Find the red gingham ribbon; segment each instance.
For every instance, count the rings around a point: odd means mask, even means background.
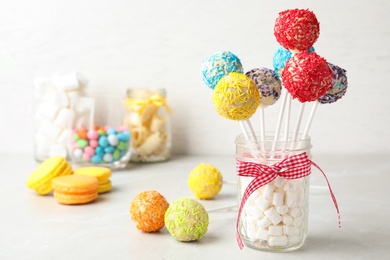
[[[308,157],[305,152],[300,154],[290,156],[283,160],[273,165],[268,165],[260,164],[238,160],[236,160],[236,169],[239,176],[250,177],[255,177],[250,183],[245,190],[240,205],[236,225],[236,238],[241,250],[244,246],[238,230],[239,221],[242,211],[245,204],[250,195],[256,190],[262,186],[274,180],[278,176],[288,179],[295,179],[304,177],[310,175],[311,171],[311,165],[312,165],[319,169],[324,176],[328,185],[328,187],[338,215],[338,221],[339,227],[341,226],[340,221],[340,215],[337,202],[325,173],[313,162]]]

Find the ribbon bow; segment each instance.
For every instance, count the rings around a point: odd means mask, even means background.
[[[236,225],[236,238],[241,250],[244,246],[244,245],[238,231],[239,222],[242,211],[247,200],[252,193],[262,186],[274,180],[278,176],[288,179],[293,179],[302,178],[311,174],[311,165],[313,165],[318,169],[319,169],[327,181],[328,187],[338,215],[338,223],[340,228],[340,215],[337,202],[325,173],[313,162],[309,158],[305,152],[300,154],[290,156],[283,160],[273,165],[268,165],[260,164],[238,160],[236,160],[236,168],[238,176],[249,177],[254,177],[245,190],[240,205]]]
[[[126,101],[126,105],[128,109],[135,112],[139,114],[142,114],[148,105],[153,105],[158,107],[163,106],[165,107],[167,111],[171,114],[172,113],[171,109],[166,102],[165,98],[158,94],[154,94],[149,98],[145,100],[141,99],[129,98]]]

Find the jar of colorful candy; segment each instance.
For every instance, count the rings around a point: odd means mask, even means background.
[[[303,245],[308,232],[308,214],[309,176],[311,172],[311,144],[310,137],[299,136],[296,141],[285,141],[279,140],[275,142],[272,135],[267,135],[263,141],[256,142],[247,140],[242,134],[236,137],[236,168],[238,176],[238,196],[240,205],[237,223],[238,241],[254,249],[273,251],[289,251],[297,249]]]
[[[171,110],[168,105],[166,99],[166,89],[128,89],[126,104],[127,112],[125,116],[125,124],[130,130],[132,135],[131,156],[130,160],[134,162],[151,162],[164,161],[169,159],[171,151]]]
[[[101,93],[89,93],[93,101],[92,111],[89,116],[81,119],[80,121],[76,122],[71,130],[70,143],[70,152],[73,163],[81,165],[94,165],[108,167],[114,169],[120,169],[126,166],[130,157],[130,150],[131,134],[127,127],[123,123],[124,108],[123,105],[123,96]]]

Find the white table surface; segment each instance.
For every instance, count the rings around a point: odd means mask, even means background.
[[[390,259],[390,163],[387,156],[370,156],[366,155],[354,156],[315,156],[314,161],[321,166],[328,176],[340,207],[342,228],[337,227],[337,215],[324,179],[317,170],[313,170],[311,180],[309,226],[309,234],[304,246],[296,251],[285,253],[273,253],[254,250],[246,247],[241,251],[236,242],[235,233],[236,209],[209,212],[210,222],[208,231],[204,237],[195,242],[177,242],[164,227],[159,233],[147,234],[137,230],[130,217],[129,208],[132,199],[141,191],[155,189],[163,195],[171,202],[182,197],[195,198],[186,185],[189,172],[200,163],[211,163],[221,170],[225,182],[221,192],[214,200],[201,200],[207,210],[236,205],[235,169],[233,156],[177,156],[167,162],[150,164],[130,164],[126,170],[115,172],[111,178],[113,185],[112,191],[99,197],[94,203],[76,206],[69,206],[58,204],[52,195],[39,196],[25,186],[25,181],[29,173],[38,165],[29,154],[12,155],[1,154],[2,163],[0,189],[1,196],[0,205],[1,210],[0,233],[0,259],[317,259]]]

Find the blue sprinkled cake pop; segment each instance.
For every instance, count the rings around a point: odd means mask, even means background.
[[[216,53],[205,59],[202,63],[201,69],[203,82],[210,88],[213,90],[221,78],[227,75],[231,72],[243,73],[243,68],[241,62],[238,57],[234,54],[228,51],[221,51]]]
[[[346,74],[346,70],[339,67],[333,64],[329,63],[328,64],[334,75],[332,80],[332,84],[328,91],[327,91],[325,95],[316,100],[322,104],[328,104],[333,103],[342,98],[346,92],[347,91],[348,83]]]
[[[288,50],[281,46],[279,46],[275,52],[273,58],[273,64],[274,70],[276,74],[279,78],[281,78],[282,72],[285,66],[287,61],[292,57],[292,52]],[[315,51],[314,47],[312,47],[307,51],[310,53]]]

